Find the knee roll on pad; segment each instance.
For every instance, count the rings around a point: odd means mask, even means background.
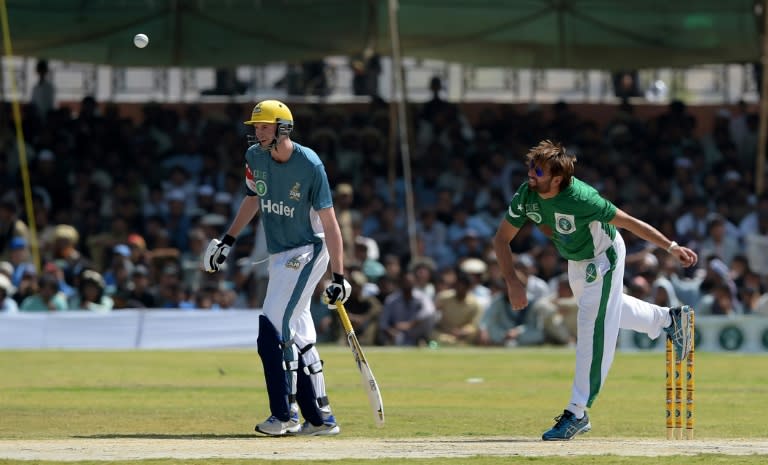
[[[323,362],[319,359],[319,354],[312,343],[299,351],[299,369],[297,373],[297,402],[305,419],[315,425],[319,425],[323,423],[320,407],[326,407],[329,403],[325,392],[317,392],[312,378],[322,376],[322,366]]]
[[[270,406],[271,413],[285,422],[289,417],[289,402],[288,397],[290,393],[284,368],[283,352],[278,334],[271,322],[262,314],[259,318],[259,332],[257,342],[257,349],[262,362],[264,374]]]

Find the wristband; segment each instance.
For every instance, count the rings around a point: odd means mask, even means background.
[[[230,247],[234,245],[236,238],[228,234],[225,234],[222,238],[221,242]]]
[[[671,253],[671,252],[675,247],[679,247],[679,245],[676,241],[672,241],[671,243],[666,250],[667,253]]]
[[[344,280],[344,275],[342,274],[337,273],[333,272],[332,274],[333,278],[332,281],[335,283],[342,284],[343,286]]]

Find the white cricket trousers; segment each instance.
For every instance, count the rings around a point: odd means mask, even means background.
[[[269,263],[269,280],[263,308],[264,313],[276,330],[283,341],[292,340],[300,349],[316,342],[316,332],[310,310],[311,300],[317,285],[326,271],[329,261],[329,254],[324,244],[309,244],[291,250],[271,255]]]
[[[623,293],[623,281],[626,251],[625,243],[617,230],[615,239],[611,247],[594,259],[568,262],[569,283],[578,302],[576,357],[575,372],[570,403],[567,408],[581,418],[583,410],[592,405],[606,378],[614,358],[620,328],[633,330],[644,333],[654,340],[660,335],[667,319],[668,309],[651,304]]]

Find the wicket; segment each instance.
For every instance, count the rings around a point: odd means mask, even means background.
[[[666,344],[666,435],[668,440],[677,439],[683,439],[683,430],[682,419],[683,407],[682,360],[677,359],[671,339],[667,338]],[[690,440],[694,438],[695,388],[695,343],[692,339],[691,347],[686,362],[686,384],[685,388],[686,394],[685,410],[686,414],[686,439]],[[695,333],[695,313],[692,309],[690,314],[691,334],[693,340]]]

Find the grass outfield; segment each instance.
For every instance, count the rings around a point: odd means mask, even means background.
[[[0,351],[0,440],[31,440],[85,438],[247,438],[253,435],[253,425],[269,416],[260,363],[256,350],[225,350],[217,351],[130,351],[126,352],[32,351]],[[366,348],[366,353],[380,385],[384,401],[387,425],[382,429],[375,428],[351,353],[345,347],[322,346],[329,396],[346,438],[438,438],[443,436],[474,437],[539,437],[568,402],[574,358],[573,350],[545,349],[418,349]],[[768,438],[765,414],[768,410],[768,358],[764,355],[696,353],[696,439],[751,438]],[[664,353],[650,353],[618,353],[606,385],[590,412],[594,431],[575,441],[589,441],[589,437],[664,439]],[[569,463],[564,457],[524,459],[539,463]],[[766,456],[754,460],[730,456],[727,463],[763,463]],[[664,463],[698,463],[693,457],[665,458]],[[464,459],[458,463],[496,463],[493,458]],[[408,463],[448,463],[444,459],[414,459]],[[141,463],[194,463],[189,460],[162,460]],[[656,463],[658,459],[636,459],[631,463]],[[218,460],[214,463],[248,463],[235,460]],[[403,462],[399,460],[376,460],[377,464]],[[706,456],[711,463],[717,463],[717,456]],[[622,463],[615,460],[604,462],[598,457],[596,463]],[[344,460],[333,463],[359,463]]]

